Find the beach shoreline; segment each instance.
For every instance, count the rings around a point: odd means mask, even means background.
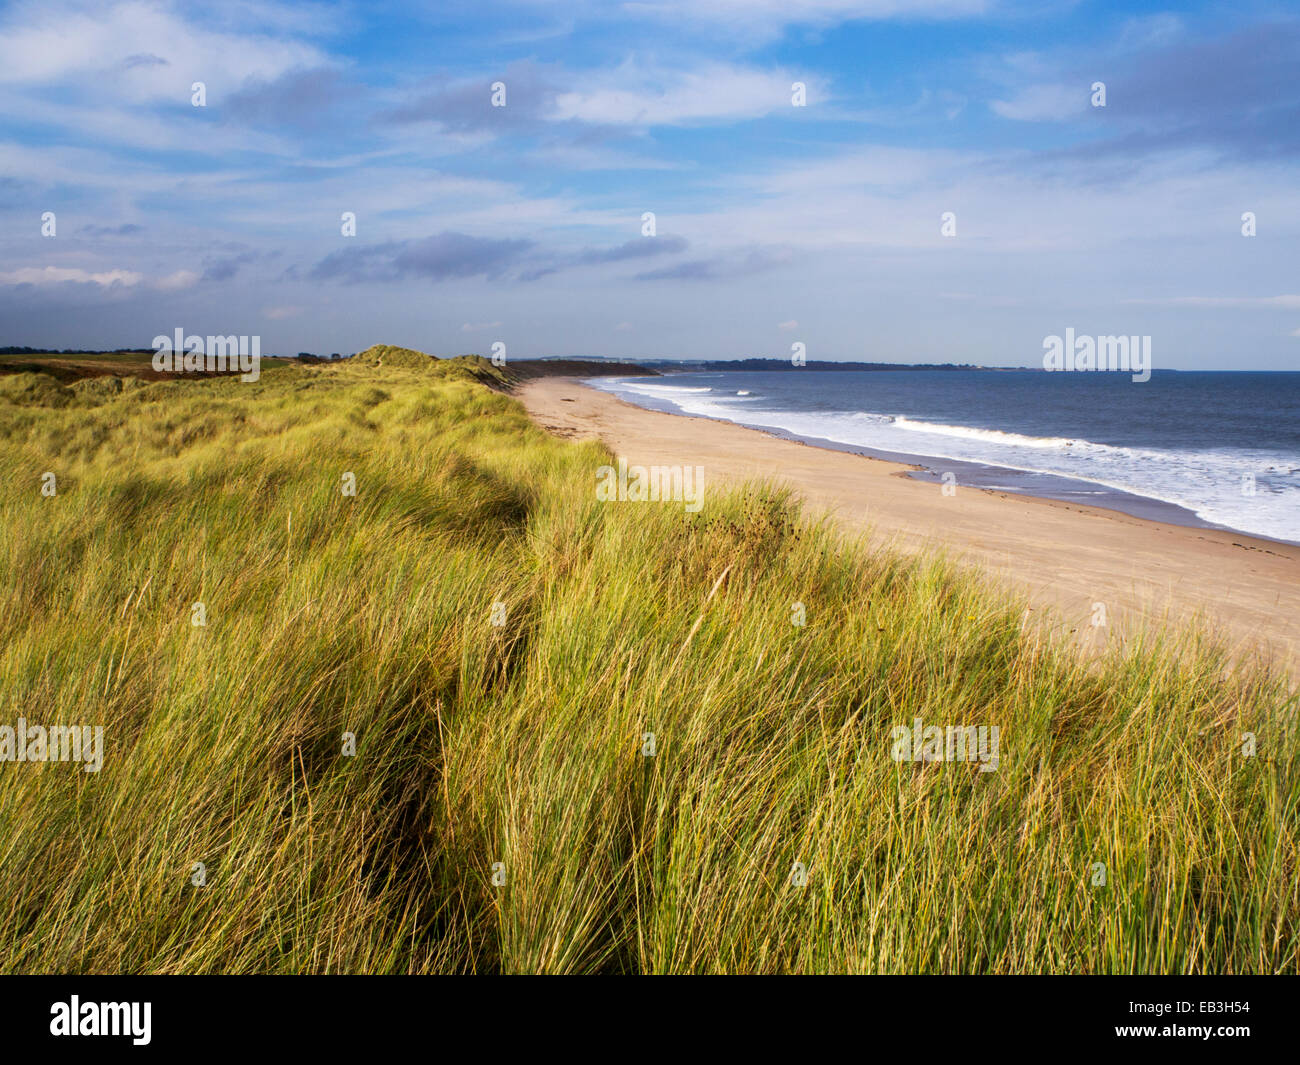
[[[606,391],[631,406],[660,411],[680,417],[729,422],[778,438],[821,449],[855,454],[905,467],[909,477],[929,483],[942,483],[942,473],[953,473],[960,483],[976,489],[1082,506],[1090,509],[1112,511],[1147,520],[1198,529],[1214,529],[1277,544],[1300,547],[1300,541],[1262,535],[1206,520],[1189,507],[1156,497],[1142,495],[1096,481],[1007,466],[980,460],[882,449],[821,436],[799,433],[776,426],[761,425],[647,403],[633,403],[614,390],[606,390],[591,383],[589,378],[577,378],[579,382],[598,391]],[[1028,474],[1035,480],[1033,486],[1022,480],[1022,486],[995,486],[987,483],[990,479],[1025,478]],[[1076,486],[1085,486],[1101,497],[1091,503],[1076,499]]]
[[[1300,546],[1219,528],[1173,524],[1102,507],[1003,491],[959,486],[946,496],[939,485],[909,476],[913,466],[851,451],[828,448],[728,422],[641,408],[574,378],[550,377],[522,383],[515,392],[535,421],[550,432],[572,439],[599,438],[615,454],[642,465],[703,466],[706,484],[762,479],[784,484],[796,491],[812,517],[830,516],[850,532],[866,532],[872,541],[908,552],[939,550],[965,565],[976,565],[1026,599],[1031,609],[1051,614],[1050,628],[1092,649],[1150,628],[1152,622],[1181,627],[1198,620],[1223,639],[1234,655],[1261,655],[1297,675],[1300,664]],[[1104,605],[1105,625],[1094,625],[1098,603]]]

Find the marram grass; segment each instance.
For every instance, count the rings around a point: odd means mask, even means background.
[[[808,522],[779,490],[709,486],[699,515],[672,504],[598,503],[593,490],[603,448],[550,439],[491,380],[484,363],[387,360],[379,356],[324,368],[268,367],[255,385],[230,379],[149,384],[110,378],[64,387],[37,373],[0,377],[0,722],[103,725],[103,768],[0,761],[0,971],[85,973],[314,972],[1144,972],[1297,972],[1300,946],[1300,790],[1294,697],[1285,678],[1229,661],[1207,639],[1151,633],[1143,645],[1088,662],[1021,629],[1021,608],[942,560],[896,557]],[[999,726],[999,766],[893,760],[890,729],[924,722]],[[44,473],[55,473],[57,494],[40,494]]]

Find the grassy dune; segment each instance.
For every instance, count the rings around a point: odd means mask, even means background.
[[[532,425],[482,360],[414,361],[389,348],[333,367],[265,366],[260,382],[90,380],[66,387],[40,373],[0,377],[0,722],[104,725],[104,767],[0,763],[0,972],[1297,972],[1300,947],[1300,792],[1295,699],[1285,679],[1239,666],[1193,633],[1086,663],[1021,631],[1021,608],[941,561],[893,557],[809,524],[779,491],[710,489],[699,515],[672,504],[599,503],[593,490],[603,448],[554,440]],[[893,761],[890,729],[924,722],[1000,726],[1000,767]],[[806,626],[791,624],[791,602],[806,604]],[[57,475],[57,495],[40,494],[45,471]],[[1257,736],[1257,756],[1242,757],[1244,732]]]

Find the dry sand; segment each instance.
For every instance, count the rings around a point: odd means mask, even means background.
[[[958,486],[955,495],[943,496],[940,486],[905,477],[908,466],[814,447],[732,424],[645,410],[567,378],[546,378],[525,383],[517,393],[535,421],[550,431],[569,438],[597,437],[630,463],[703,466],[706,504],[710,484],[758,478],[783,483],[797,491],[812,515],[829,514],[847,529],[867,531],[873,539],[910,552],[939,547],[964,564],[978,565],[1021,593],[1050,629],[1095,648],[1154,619],[1178,628],[1198,620],[1225,639],[1236,654],[1271,656],[1297,677],[1300,669],[1300,548],[1231,532],[1183,527],[1132,517],[1119,512]],[[1093,627],[1094,603],[1105,603],[1107,626]]]

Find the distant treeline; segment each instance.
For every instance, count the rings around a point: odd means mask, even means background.
[[[62,349],[39,347],[13,346],[0,346],[0,356],[11,355],[90,355],[133,354],[152,355],[155,350],[151,348],[133,349]],[[294,357],[303,361],[329,361],[348,357],[337,352],[319,356],[309,352],[300,352],[295,356],[280,356],[267,353],[265,357],[287,358]]]
[[[673,370],[736,371],[791,371],[796,370],[829,371],[877,371],[922,370],[948,371],[955,370],[981,370],[987,368],[970,364],[900,364],[894,363],[809,361],[804,366],[795,366],[787,359],[761,358],[747,358],[735,360],[636,360],[638,364],[661,371]]]
[[[608,359],[579,359],[546,358],[513,361],[508,364],[507,375],[512,381],[523,381],[542,377],[563,376],[589,377],[602,376],[658,376],[657,371],[646,364],[638,362],[620,362]]]
[[[0,355],[24,355],[47,354],[77,355],[94,354],[152,354],[152,349],[124,349],[94,350],[81,348],[75,349],[62,349],[35,347],[13,346],[2,346],[0,350]]]

